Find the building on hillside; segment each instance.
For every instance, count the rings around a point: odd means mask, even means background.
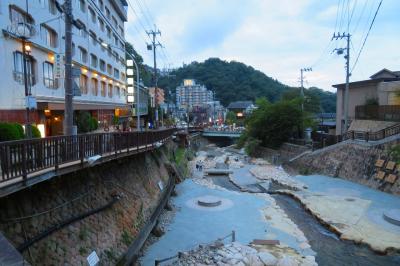
[[[0,25],[1,29],[0,48],[0,71],[2,79],[0,86],[0,121],[10,121],[26,124],[26,99],[30,99],[28,104],[35,109],[29,113],[29,120],[37,125],[45,135],[58,135],[63,133],[64,99],[63,57],[65,50],[64,39],[65,35],[64,22],[57,8],[56,0],[34,0],[30,1],[16,0],[0,0]],[[72,47],[75,78],[73,109],[77,111],[86,110],[99,120],[109,124],[115,115],[124,116],[128,115],[130,108],[127,104],[126,93],[125,54],[125,29],[124,24],[127,20],[127,0],[73,0],[73,15],[76,22],[73,28]],[[27,77],[27,93],[25,90],[24,73]],[[24,71],[24,49],[26,57],[26,71]],[[27,39],[23,50],[23,37]]]
[[[185,108],[189,106],[202,106],[208,102],[213,101],[213,92],[207,89],[204,85],[196,84],[195,80],[189,79],[185,79],[181,85],[176,88],[176,102],[177,108]]]
[[[232,102],[227,106],[228,111],[231,111],[235,113],[238,119],[244,117],[249,114],[256,108],[252,101],[235,101],[237,102]]]
[[[160,88],[157,88],[151,87],[147,90],[149,91],[150,103],[153,108],[157,105],[159,106],[165,102],[165,99],[164,90]]]
[[[400,121],[400,99],[399,95],[400,91],[400,71],[391,71],[387,69],[382,69],[382,70],[371,76],[370,79],[352,82],[349,85],[349,109],[348,113],[350,121],[363,120],[386,121],[386,123],[364,123],[357,122],[358,126],[358,130],[368,130],[372,131]],[[332,85],[337,91],[336,129],[336,134],[339,135],[344,133],[344,98],[345,84]],[[353,127],[357,124],[353,123]]]

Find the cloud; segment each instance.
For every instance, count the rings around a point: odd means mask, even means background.
[[[194,0],[171,0],[167,1],[151,0],[141,0],[146,2],[156,23],[162,31],[161,39],[169,58],[177,68],[182,62],[201,61],[211,57],[219,57],[226,60],[234,60],[246,63],[274,78],[293,86],[298,86],[299,68],[313,66],[315,71],[307,73],[308,85],[334,90],[330,85],[343,82],[345,77],[344,58],[331,54],[332,49],[343,46],[343,41],[330,41],[335,25],[337,7],[336,2],[313,0]],[[365,79],[378,70],[384,67],[395,70],[399,63],[398,50],[398,37],[393,34],[397,29],[400,19],[395,11],[396,0],[386,0],[382,6],[369,39],[351,79],[357,80]],[[144,31],[136,18],[127,23],[128,40],[132,42],[142,55],[147,63],[151,64],[152,56],[145,48],[146,36],[132,26]],[[368,4],[356,32],[352,32],[351,62],[353,62],[363,40],[363,34],[369,25],[368,14],[376,8],[376,4]],[[359,0],[354,15],[352,27],[358,20],[366,0]],[[163,66],[167,60],[161,53],[159,65]],[[138,19],[146,24],[143,18]]]

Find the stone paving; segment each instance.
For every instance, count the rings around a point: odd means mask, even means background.
[[[178,210],[172,219],[171,224],[166,227],[166,233],[155,243],[150,246],[141,261],[142,265],[154,265],[154,259],[161,259],[176,255],[180,252],[186,252],[184,256],[174,263],[178,265],[199,265],[203,264],[216,265],[316,265],[314,257],[315,253],[311,248],[303,233],[297,227],[276,204],[274,199],[267,194],[257,193],[253,194],[231,191],[216,185],[208,179],[204,178],[202,172],[195,169],[195,163],[201,160],[205,169],[213,168],[218,163],[233,162],[235,171],[244,169],[244,164],[235,160],[235,155],[216,148],[221,155],[211,156],[201,151],[191,163],[192,178],[178,185],[176,189],[178,196],[173,199],[173,203]],[[194,202],[199,198],[207,195],[222,199],[225,203],[214,210],[206,207],[195,206]],[[233,245],[227,243],[222,247],[212,250],[204,247],[232,231],[236,231],[236,241]],[[263,239],[280,240],[280,245],[252,247],[246,245],[255,239]],[[261,258],[265,259],[275,257],[274,263],[265,264]],[[245,182],[256,180],[251,174],[247,173]],[[219,251],[219,256],[215,253]]]

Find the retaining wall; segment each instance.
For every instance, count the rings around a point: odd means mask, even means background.
[[[0,199],[0,229],[3,233],[16,247],[20,247],[29,240],[50,228],[58,225],[71,218],[114,202],[112,205],[96,213],[83,218],[55,231],[24,250],[22,254],[33,265],[87,265],[86,257],[94,250],[100,258],[102,265],[114,265],[120,256],[124,254],[157,205],[161,195],[160,181],[166,186],[169,175],[164,163],[172,159],[172,150],[176,146],[168,142],[165,147],[154,151],[106,163],[71,174],[65,175],[39,184],[4,198]]]

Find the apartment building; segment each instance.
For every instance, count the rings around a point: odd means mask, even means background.
[[[163,89],[159,88],[149,87],[151,88],[148,88],[150,100],[150,103],[151,107],[155,107],[157,105],[159,106],[165,102],[165,94]]]
[[[197,84],[195,80],[189,79],[185,79],[181,85],[176,88],[176,103],[178,108],[184,108],[190,106],[201,106],[209,102],[213,101],[213,92],[208,90],[204,85]]]
[[[64,21],[55,0],[0,0],[0,6],[0,75],[1,79],[0,88],[0,121],[10,121],[24,124],[27,120],[26,109],[27,105],[34,107],[29,113],[29,120],[38,126],[45,136],[63,134],[64,91],[64,55],[65,49],[64,40],[65,34]],[[127,115],[130,109],[126,101],[125,30],[124,24],[127,20],[127,2],[123,0],[72,0],[74,18],[77,22],[73,28],[73,66],[75,70],[74,111],[88,110],[100,122],[110,123],[114,115]],[[24,70],[24,49],[26,56],[25,72]],[[25,83],[24,74],[28,77]]]

